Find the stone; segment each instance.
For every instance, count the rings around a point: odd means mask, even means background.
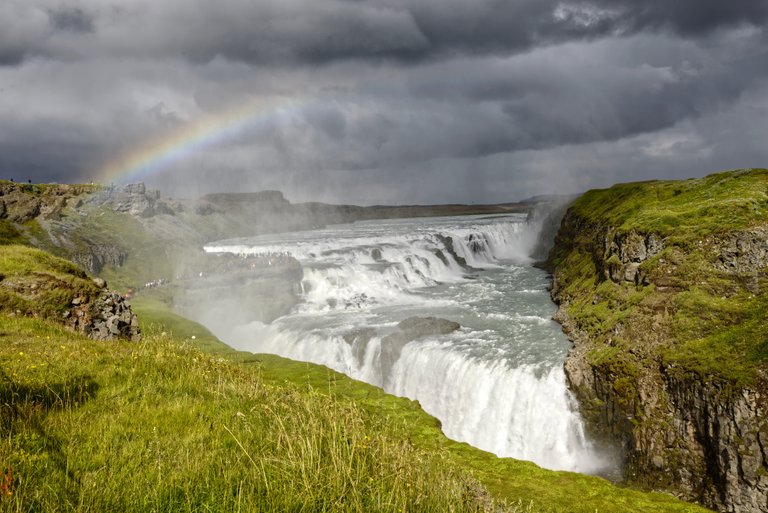
[[[141,334],[136,315],[132,312],[131,307],[120,294],[104,287],[97,297],[92,300],[80,297],[79,302],[75,304],[65,317],[65,324],[71,328],[81,332],[90,338],[97,340],[115,340],[119,339],[132,340],[140,340]]]
[[[115,211],[128,213],[133,216],[146,218],[154,216],[156,213],[155,205],[159,199],[159,191],[155,190],[147,190],[144,183],[135,183],[117,187],[113,187],[91,200],[98,205],[106,204],[112,207]]]
[[[447,334],[455,331],[460,328],[460,324],[446,319],[434,317],[418,317],[414,316],[405,319],[397,325],[400,330],[408,334],[409,337],[416,338],[432,335]]]
[[[120,320],[118,316],[115,315],[108,318],[106,322],[107,328],[111,334],[116,335],[120,335],[120,331],[119,327],[120,323]]]

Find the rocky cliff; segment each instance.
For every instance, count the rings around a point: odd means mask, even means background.
[[[768,170],[744,170],[680,182],[653,182],[620,185],[583,195],[567,210],[548,261],[553,271],[553,297],[559,305],[557,317],[574,344],[566,363],[566,374],[594,434],[620,447],[625,457],[625,476],[628,482],[666,490],[724,512],[768,512]]]
[[[106,282],[101,279],[91,279],[76,265],[36,249],[17,245],[0,245],[0,312],[13,316],[22,316],[48,319],[96,340],[138,340],[142,337],[137,318],[123,296],[107,288]]]

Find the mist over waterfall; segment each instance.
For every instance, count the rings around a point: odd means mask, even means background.
[[[606,466],[586,436],[574,401],[567,390],[562,365],[570,344],[551,317],[555,308],[547,295],[547,274],[531,265],[530,253],[537,236],[521,215],[515,215],[454,217],[361,222],[322,229],[218,242],[207,247],[206,251],[273,256],[290,255],[300,261],[304,272],[299,292],[301,300],[291,313],[270,322],[230,323],[228,312],[216,312],[206,324],[221,338],[237,349],[276,354],[290,358],[322,364],[353,377],[384,388],[387,392],[417,400],[425,410],[439,419],[447,436],[496,454],[529,460],[548,468],[594,473]],[[405,331],[403,321],[415,318],[438,318],[431,322],[451,327],[438,332]]]

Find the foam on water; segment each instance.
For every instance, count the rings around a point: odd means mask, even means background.
[[[562,365],[569,343],[551,317],[554,308],[547,294],[547,275],[531,266],[527,251],[533,238],[520,215],[491,218],[469,217],[367,222],[318,230],[266,236],[247,240],[225,241],[208,246],[207,251],[246,254],[289,253],[300,261],[304,270],[301,304],[290,314],[267,325],[258,322],[232,327],[223,314],[221,324],[209,326],[217,335],[238,349],[272,353],[290,358],[322,364],[360,380],[383,387],[388,392],[418,400],[426,411],[440,419],[446,435],[500,455],[530,460],[548,468],[592,472],[598,471],[604,464],[584,434],[581,420],[566,385]],[[461,323],[461,330],[447,335],[426,337],[399,346],[386,342],[386,336],[396,330],[397,322],[413,315],[442,317]]]

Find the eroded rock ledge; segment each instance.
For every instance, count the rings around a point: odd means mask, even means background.
[[[620,447],[625,457],[626,481],[667,491],[721,511],[740,513],[768,512],[768,386],[766,356],[768,345],[765,316],[768,288],[768,222],[760,209],[731,226],[718,222],[709,227],[695,226],[695,216],[677,230],[665,229],[664,225],[631,221],[633,215],[650,211],[644,203],[616,215],[622,206],[592,216],[587,206],[609,203],[626,191],[593,191],[574,204],[563,219],[549,263],[553,272],[552,298],[560,305],[556,317],[574,343],[565,365],[568,380],[594,435]],[[683,194],[690,193],[693,201],[703,188],[731,179],[734,190],[746,178],[764,184],[755,194],[765,196],[768,174],[762,171],[745,175],[717,176],[718,181],[660,182],[637,186],[637,193],[663,197],[670,188],[669,208],[661,201],[658,210],[688,207]],[[731,205],[738,200],[724,195]],[[716,209],[717,205],[705,205],[701,208]]]

